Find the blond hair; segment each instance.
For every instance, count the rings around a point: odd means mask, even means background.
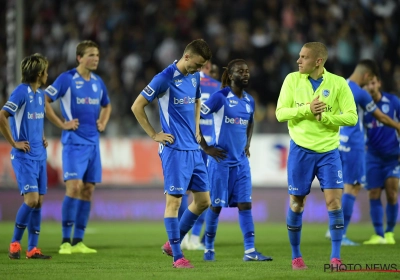
[[[42,55],[38,53],[34,54],[24,58],[21,63],[21,76],[22,74],[21,81],[23,83],[33,83],[37,81],[39,75],[43,73],[48,66],[48,62],[47,58]]]

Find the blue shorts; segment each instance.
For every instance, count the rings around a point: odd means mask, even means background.
[[[359,184],[365,184],[366,177],[365,176],[365,151],[356,151],[352,151],[348,152],[339,151],[342,163],[343,173],[343,180],[345,184],[349,184],[353,185],[358,183]]]
[[[309,195],[312,182],[316,176],[319,180],[322,191],[325,189],[343,189],[343,185],[342,166],[338,149],[323,153],[317,153],[299,146],[291,140],[290,143],[290,148],[287,167],[288,175],[288,193],[292,195],[301,196]]]
[[[385,157],[381,157],[367,152],[366,155],[366,184],[365,188],[368,190],[378,188],[383,188],[384,186],[385,180],[389,178],[389,177],[400,178],[400,167],[398,157],[397,155]]]
[[[175,195],[183,195],[188,190],[192,190],[200,192],[209,192],[209,184],[207,170],[202,157],[200,150],[177,150],[160,144],[159,153],[162,163],[164,179],[164,193]]]
[[[209,178],[211,186],[210,194],[211,202],[213,207],[237,207],[238,203],[251,203],[252,201],[251,197],[252,191],[251,175],[249,162],[247,158],[239,165],[231,167],[223,165],[210,158],[208,166]]]
[[[21,195],[32,192],[37,192],[41,195],[47,194],[47,167],[46,160],[33,160],[21,158],[13,158],[12,161],[12,165],[15,173],[16,179]]]
[[[100,150],[98,145],[64,145],[62,153],[63,169],[63,175],[64,181],[73,180],[81,180],[84,182],[96,183],[100,183],[102,179],[102,168],[101,163]]]

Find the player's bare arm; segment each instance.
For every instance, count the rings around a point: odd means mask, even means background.
[[[112,107],[110,103],[105,106],[101,108],[100,115],[99,119],[96,121],[97,125],[97,128],[99,132],[103,132],[105,129],[110,117],[112,111]]]
[[[171,144],[174,142],[174,137],[173,135],[162,132],[157,133],[151,125],[149,121],[146,113],[144,108],[149,104],[148,100],[141,95],[139,95],[136,99],[131,108],[131,109],[137,120],[141,126],[150,137],[155,141],[161,143],[165,145],[166,143],[167,142]]]
[[[252,123],[248,125],[247,130],[247,143],[245,147],[245,151],[246,155],[249,159],[250,156],[250,153],[249,148],[250,150],[250,145],[252,137],[253,132],[254,122],[252,122]]]
[[[43,141],[43,145],[46,149],[48,147],[48,143],[44,134],[43,132],[43,138],[42,136]]]
[[[396,129],[397,133],[400,134],[400,123],[395,121],[385,114],[378,108],[373,112],[373,115],[377,120],[385,125],[393,128]]]
[[[11,131],[9,124],[8,119],[11,115],[6,111],[1,109],[0,114],[0,130],[3,135],[8,142],[9,142],[11,146],[17,149],[22,150],[25,152],[29,152],[30,150],[30,146],[28,141],[25,141],[15,142],[12,136]]]
[[[52,101],[50,97],[46,96],[45,106],[46,116],[47,119],[59,128],[63,129],[64,130],[74,130],[78,129],[79,125],[79,121],[78,119],[74,119],[70,121],[63,121],[57,116],[52,107],[50,104]]]
[[[196,99],[195,108],[195,115],[196,133],[196,139],[197,143],[199,143],[201,142],[201,138],[200,125],[200,117],[201,101],[200,99]]]

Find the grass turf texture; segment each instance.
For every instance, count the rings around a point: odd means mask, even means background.
[[[194,269],[172,269],[172,258],[162,254],[160,248],[167,239],[163,223],[129,222],[90,222],[85,239],[85,244],[98,250],[98,254],[83,254],[59,255],[58,250],[61,240],[60,223],[46,222],[42,226],[38,247],[42,249],[43,253],[53,255],[53,260],[25,260],[25,251],[27,247],[27,231],[21,244],[23,249],[20,260],[9,260],[7,254],[8,247],[12,236],[13,222],[0,222],[0,279],[98,279],[234,279],[324,279],[400,279],[400,273],[359,272],[341,273],[324,271],[324,264],[329,264],[330,248],[330,241],[324,238],[328,226],[321,224],[304,224],[302,234],[302,248],[303,257],[309,269],[305,271],[291,271],[291,253],[285,224],[256,224],[256,246],[259,251],[274,258],[273,262],[243,262],[243,248],[241,232],[238,223],[221,223],[218,230],[216,245],[216,262],[203,262],[203,251],[184,251],[185,255],[195,267]],[[366,264],[395,264],[400,272],[400,231],[397,229],[397,245],[363,245],[355,247],[342,247],[342,259],[345,264],[361,264],[364,269]],[[373,231],[371,224],[350,225],[348,237],[357,242],[365,241],[372,235]]]

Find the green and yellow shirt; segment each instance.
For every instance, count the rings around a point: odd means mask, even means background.
[[[352,93],[345,79],[334,74],[327,72],[324,68],[323,78],[322,82],[314,93],[308,74],[301,74],[298,72],[294,72],[287,75],[281,89],[276,111],[276,116],[279,122],[288,121],[288,125],[289,133],[293,141],[298,145],[316,152],[321,153],[327,152],[336,149],[339,145],[339,126],[354,126],[357,122],[358,118],[355,101]],[[319,100],[326,104],[325,112],[322,113],[322,117],[320,122],[316,120],[310,108],[310,102],[319,95]]]

